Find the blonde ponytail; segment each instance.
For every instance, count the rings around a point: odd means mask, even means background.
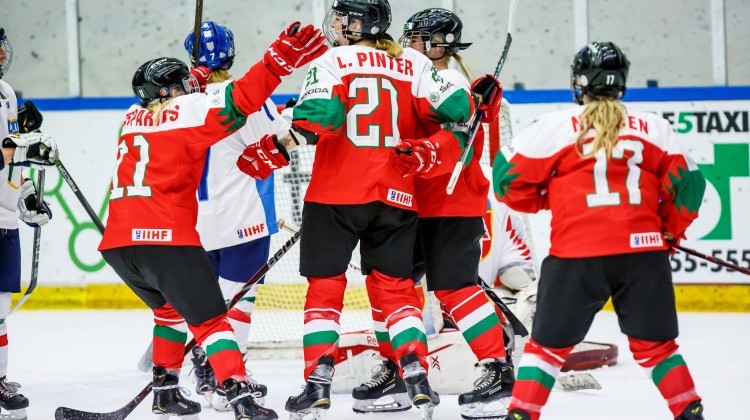
[[[579,133],[576,142],[576,148],[579,154],[584,157],[593,157],[600,148],[605,148],[607,158],[611,158],[611,153],[613,148],[618,141],[619,131],[624,122],[627,111],[619,100],[611,98],[597,98],[590,101],[585,107],[579,118]],[[593,141],[593,148],[591,152],[586,154],[582,153],[581,141],[592,127],[595,131],[595,137]]]
[[[148,104],[147,108],[152,112],[154,122],[154,126],[159,125],[160,123],[160,117],[163,109],[168,106],[172,102],[172,98],[165,100],[160,100],[154,101]]]
[[[224,69],[216,69],[212,70],[207,82],[209,83],[220,83],[225,81],[231,79],[231,75],[229,74],[228,70]]]
[[[400,57],[403,53],[403,49],[401,45],[392,40],[381,38],[374,41],[373,48],[386,52],[390,56],[395,58]]]
[[[470,68],[466,62],[458,53],[454,53],[452,56],[454,60],[455,60],[461,71],[470,83],[474,80],[473,74]]]

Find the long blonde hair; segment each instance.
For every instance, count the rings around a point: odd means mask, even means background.
[[[605,149],[607,158],[611,158],[611,152],[618,140],[619,130],[624,122],[627,111],[619,100],[612,98],[593,98],[585,106],[579,118],[579,133],[576,142],[576,148],[579,154],[584,157],[593,157],[598,150],[603,148]],[[592,151],[586,154],[582,152],[581,142],[592,127],[595,131],[595,136]]]
[[[390,56],[396,58],[401,56],[403,53],[403,49],[401,45],[392,40],[383,38],[378,38],[380,39],[372,40],[368,39],[361,41],[359,45],[369,46],[378,50],[386,52]]]
[[[160,124],[160,119],[163,109],[167,107],[171,102],[173,98],[170,98],[165,100],[158,100],[150,102],[147,107],[152,113],[153,118],[155,126]]]
[[[473,73],[464,58],[457,53],[450,55],[456,62],[460,70],[471,83],[474,79]]]
[[[212,70],[207,82],[210,83],[220,83],[225,81],[231,79],[230,73],[225,69],[216,69]]]

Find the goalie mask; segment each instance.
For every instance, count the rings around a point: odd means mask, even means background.
[[[583,104],[583,95],[593,98],[606,97],[616,99],[622,99],[626,90],[626,82],[629,70],[630,62],[620,48],[611,42],[592,42],[587,45],[576,54],[571,69],[571,85],[576,103]]]
[[[205,66],[213,70],[222,68],[227,70],[231,68],[235,57],[235,50],[234,39],[232,31],[227,28],[212,21],[208,21],[201,24],[200,30],[198,62],[196,63],[193,53],[194,40],[193,31],[185,38],[184,46],[190,57],[192,66],[200,65]]]
[[[463,25],[459,17],[454,13],[448,10],[439,8],[430,8],[417,13],[409,18],[404,26],[404,31],[400,41],[403,47],[413,47],[415,39],[421,42],[424,47],[421,52],[426,55],[433,48],[444,47],[444,53],[439,57],[428,57],[433,61],[442,59],[447,55],[456,53],[469,47],[472,43],[461,43],[461,33]]]
[[[163,57],[146,62],[137,69],[133,77],[132,84],[133,91],[141,101],[141,103],[145,108],[151,101],[168,99],[185,94],[189,94],[199,92],[199,84],[195,78],[190,72],[186,64],[179,60],[174,58]]]
[[[11,64],[13,55],[13,51],[10,43],[3,27],[0,27],[0,79],[6,74]]]
[[[364,39],[376,39],[388,37],[386,32],[391,22],[391,10],[388,0],[335,0],[323,23],[323,30],[327,40],[332,46],[353,45]],[[342,44],[342,39],[347,40],[348,44]]]

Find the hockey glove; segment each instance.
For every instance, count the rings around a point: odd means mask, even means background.
[[[484,121],[491,123],[498,118],[500,110],[500,105],[502,98],[502,87],[500,82],[492,75],[485,75],[476,79],[471,86],[471,91],[478,95],[480,99],[478,109],[484,113]]]
[[[52,217],[52,213],[47,202],[43,201],[41,211],[38,210],[38,197],[37,192],[32,180],[26,179],[21,186],[20,190],[20,194],[18,202],[19,219],[32,227],[40,227],[46,224]]]
[[[198,83],[201,93],[205,93],[209,78],[213,70],[205,66],[197,66],[190,68],[190,73],[194,76]]]
[[[19,131],[22,133],[30,133],[40,128],[43,121],[42,115],[33,102],[27,101],[18,108],[18,115]]]
[[[437,147],[429,139],[415,139],[402,141],[396,145],[394,150],[388,154],[388,158],[391,165],[404,177],[412,175],[425,174],[429,172],[435,165],[439,163],[437,159]]]
[[[16,148],[11,164],[15,166],[29,166],[42,169],[47,166],[53,166],[58,156],[57,145],[52,137],[46,134],[38,132],[18,135],[12,135],[4,139],[2,144],[3,148],[14,147]]]
[[[280,77],[290,75],[295,68],[300,68],[321,55],[327,50],[326,40],[320,29],[315,29],[310,25],[300,28],[300,22],[294,22],[281,33],[276,41],[269,47],[264,56],[263,61],[266,66],[275,74]]]
[[[268,134],[261,138],[259,142],[247,146],[237,162],[238,169],[257,180],[265,180],[275,170],[288,165],[290,157],[287,151],[278,141],[276,135]]]

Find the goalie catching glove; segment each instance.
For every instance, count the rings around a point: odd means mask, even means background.
[[[2,148],[15,148],[11,164],[15,166],[29,166],[44,169],[45,167],[54,165],[58,156],[56,143],[52,137],[46,134],[38,132],[24,134],[7,136],[2,142]]]
[[[52,213],[47,202],[42,201],[42,209],[38,211],[38,195],[32,180],[26,179],[21,186],[18,204],[19,218],[21,220],[31,227],[40,227],[46,224],[52,217]]]
[[[326,40],[320,29],[314,29],[313,25],[308,25],[300,29],[300,22],[294,22],[285,29],[274,43],[270,45],[264,56],[263,61],[266,66],[275,74],[280,77],[290,75],[295,68],[300,68],[321,55],[327,50]]]
[[[440,163],[437,158],[437,147],[433,142],[426,138],[424,139],[418,139],[402,141],[396,145],[394,151],[389,153],[388,158],[390,163],[402,176],[419,175],[427,173]]]
[[[494,122],[498,118],[500,110],[500,105],[502,98],[502,86],[498,79],[491,75],[485,75],[476,79],[472,84],[471,91],[479,96],[480,101],[478,105],[478,110],[484,113],[484,121],[490,123]]]
[[[268,134],[261,138],[259,142],[247,146],[237,162],[238,169],[257,180],[265,180],[275,170],[288,165],[290,157],[286,149],[279,143],[276,135]]]

